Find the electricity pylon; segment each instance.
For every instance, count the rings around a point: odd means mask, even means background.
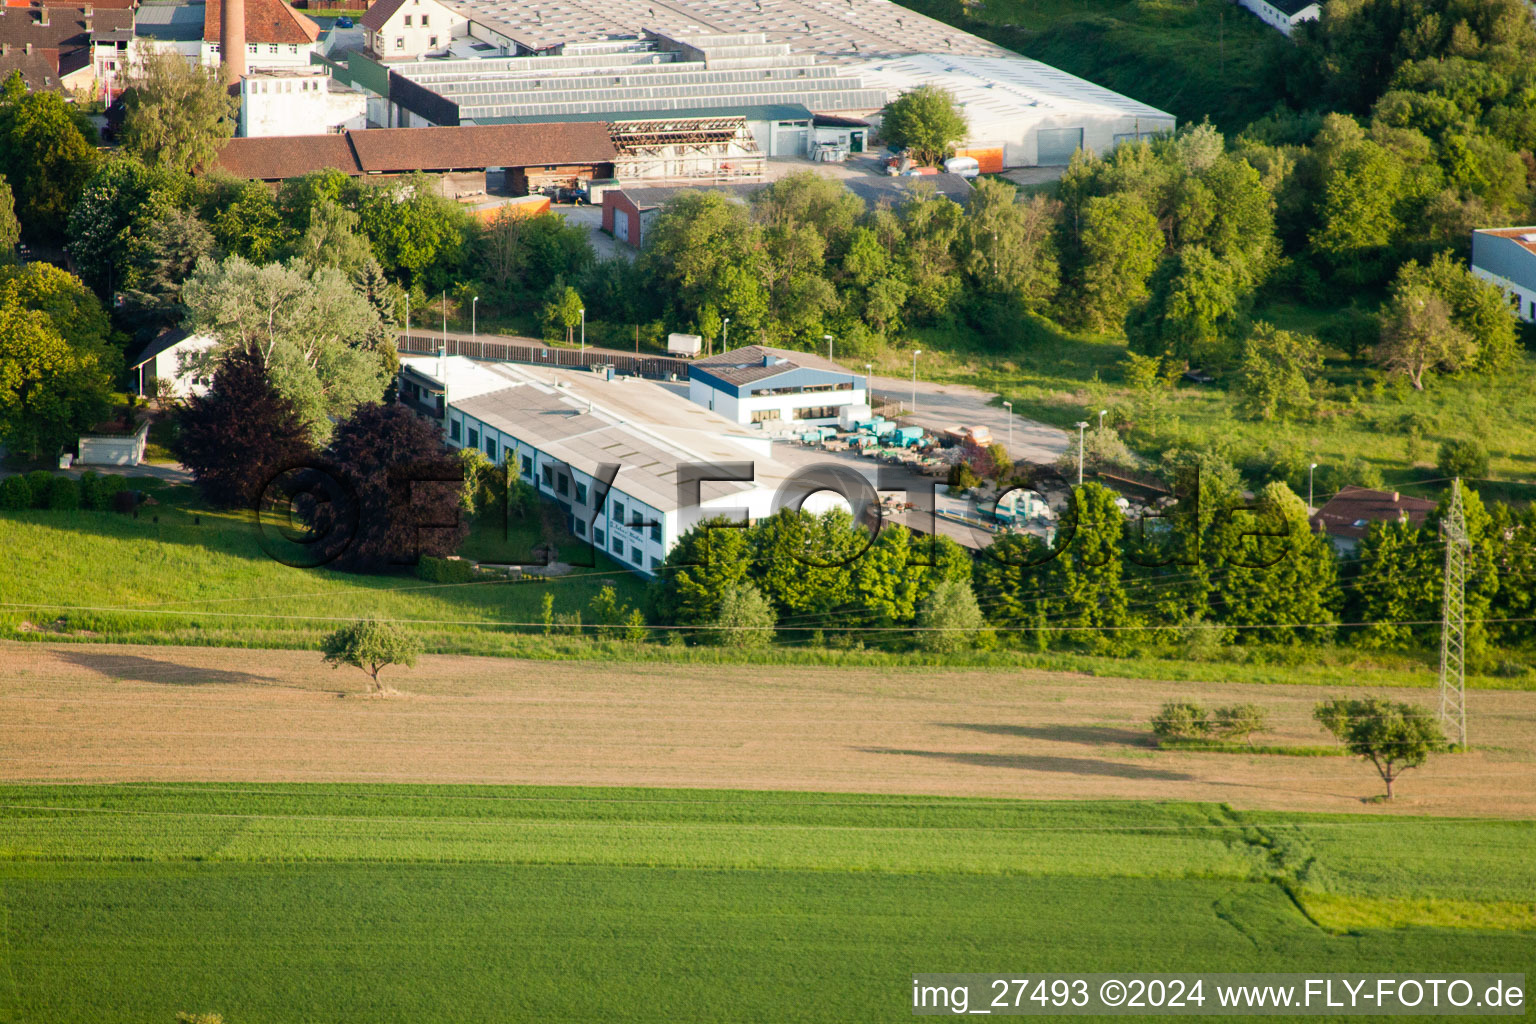
[[[1440,689],[1440,716],[1447,733],[1464,749],[1467,743],[1464,672],[1466,629],[1465,616],[1465,586],[1467,567],[1466,555],[1469,548],[1459,478],[1452,482],[1450,505],[1440,527],[1445,546],[1439,679]]]

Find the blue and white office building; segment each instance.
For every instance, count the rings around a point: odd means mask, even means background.
[[[797,423],[818,425],[836,423],[843,407],[868,405],[868,378],[815,355],[753,344],[699,360],[689,366],[689,396],[693,402],[737,423],[771,430]]]

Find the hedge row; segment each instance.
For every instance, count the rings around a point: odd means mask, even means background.
[[[0,480],[0,510],[11,511],[42,509],[66,511],[83,508],[96,511],[131,511],[134,504],[134,495],[127,490],[123,477],[87,471],[77,480],[67,475],[38,470],[24,475],[13,475]]]

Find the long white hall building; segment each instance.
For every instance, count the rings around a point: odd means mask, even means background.
[[[476,448],[496,463],[509,465],[546,500],[561,506],[570,532],[580,540],[589,540],[619,564],[653,575],[680,536],[702,519],[718,515],[748,522],[772,515],[794,467],[775,457],[772,439],[689,400],[684,385],[608,376],[592,371],[477,362],[463,357],[407,356],[401,359],[399,400],[442,423],[446,441],[455,448]],[[750,467],[751,480],[699,482],[696,502],[681,487],[692,465]],[[609,483],[603,483],[603,466],[619,467]],[[829,507],[813,500],[805,508]]]

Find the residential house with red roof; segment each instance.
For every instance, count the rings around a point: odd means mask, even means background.
[[[1343,488],[1311,516],[1310,522],[1314,530],[1325,532],[1336,549],[1342,552],[1354,551],[1373,523],[1406,522],[1414,527],[1422,527],[1428,516],[1436,507],[1436,501],[1404,495],[1397,491],[1389,492],[1348,485]]]
[[[365,33],[365,43],[371,55],[385,61],[447,55],[454,39],[467,37],[471,31],[469,18],[435,0],[379,0],[368,9],[359,22]]]
[[[279,0],[245,0],[246,69],[252,70],[306,67],[311,63],[311,55],[322,52],[319,26],[311,19]],[[203,5],[203,28],[200,59],[204,66],[214,66],[220,62],[220,20],[223,4],[218,0],[207,0]]]

